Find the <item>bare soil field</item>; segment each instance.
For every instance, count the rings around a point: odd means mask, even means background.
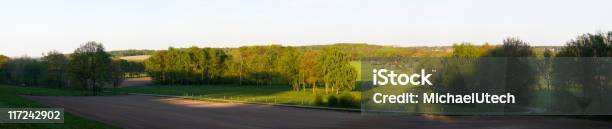
[[[217,129],[222,128],[309,128],[346,128],[350,129],[371,128],[503,128],[507,129],[524,128],[612,128],[612,123],[610,122],[549,116],[423,116],[401,115],[377,115],[325,110],[250,104],[230,103],[223,103],[188,100],[184,99],[133,95],[116,96],[71,97],[25,96],[28,98],[52,107],[66,108],[65,111],[87,118],[103,122],[120,127],[134,129],[148,129],[169,128],[180,129],[213,128]]]

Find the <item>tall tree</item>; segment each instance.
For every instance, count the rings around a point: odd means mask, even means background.
[[[331,87],[331,91],[335,91],[337,95],[340,90],[352,90],[355,84],[357,75],[355,68],[350,65],[351,56],[341,51],[337,48],[327,48],[322,50],[321,54],[318,60],[318,66],[321,68],[323,76],[323,80],[325,84],[326,94],[328,91],[328,87]]]
[[[42,58],[43,63],[47,65],[47,71],[46,82],[48,86],[52,86],[58,88],[62,88],[66,83],[67,78],[65,73],[66,73],[68,66],[69,61],[67,57],[63,54],[62,54],[57,51],[54,50],[49,52]]]
[[[167,74],[166,70],[168,65],[166,61],[164,60],[168,59],[167,56],[167,51],[165,50],[161,50],[163,51],[158,51],[153,54],[150,58],[145,61],[145,71],[148,75],[152,77],[152,78],[155,83],[168,84]]]
[[[317,82],[319,82],[322,78],[322,72],[317,66],[317,59],[319,58],[319,54],[316,52],[311,51],[307,51],[300,56],[298,60],[299,64],[298,66],[299,72],[298,70],[299,76],[299,81],[303,88],[304,90],[306,85],[311,85],[313,91],[316,95],[316,90]]]
[[[102,44],[96,42],[90,41],[76,49],[71,56],[71,66],[70,73],[73,81],[76,85],[80,86],[84,89],[88,89],[91,90],[93,95],[96,95],[97,92],[101,90],[101,87],[108,83],[110,83],[111,79],[111,56],[105,50]]]
[[[298,59],[299,53],[292,47],[286,47],[282,53],[278,60],[277,65],[278,70],[283,78],[287,83],[291,85],[294,90],[299,90],[300,86],[299,84],[298,67]]]
[[[605,33],[599,33],[593,34],[589,33],[579,36],[575,39],[570,40],[561,50],[558,54],[559,57],[612,57],[612,31]]]
[[[209,65],[208,72],[209,75],[211,80],[218,80],[222,75],[225,71],[226,67],[225,62],[226,62],[228,57],[225,53],[225,52],[217,48],[207,48],[208,56],[209,62],[208,60]]]
[[[503,41],[503,45],[501,47],[497,47],[490,51],[486,56],[493,57],[503,57],[506,59],[505,62],[506,73],[505,78],[505,90],[515,93],[517,97],[517,101],[522,105],[529,105],[531,101],[534,94],[533,92],[537,83],[537,73],[531,65],[530,58],[523,58],[526,57],[536,57],[532,47],[528,43],[517,38],[508,38]]]
[[[555,59],[559,61],[554,62],[554,86],[557,93],[565,93],[565,95],[558,96],[554,98],[568,98],[569,95],[573,97],[579,102],[577,103],[583,111],[592,102],[598,102],[604,104],[610,100],[606,99],[602,99],[612,87],[610,87],[610,81],[612,68],[610,68],[610,58],[599,58],[602,57],[612,57],[612,31],[605,33],[597,33],[593,34],[589,33],[581,35],[567,42],[565,46],[557,53],[557,57],[563,57]],[[568,103],[567,99],[558,99],[556,104],[564,104]],[[602,106],[592,106],[595,107],[607,107],[611,106],[610,104]],[[570,93],[571,90],[578,90],[579,92]],[[571,107],[575,105],[563,105],[566,107]],[[603,109],[593,109],[596,110],[607,110],[607,108]]]

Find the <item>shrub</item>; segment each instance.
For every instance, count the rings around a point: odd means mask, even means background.
[[[330,106],[338,106],[338,101],[339,101],[338,97],[335,96],[337,95],[332,95],[334,94],[328,96],[328,98],[327,105]]]
[[[315,94],[314,105],[321,106],[323,106],[324,105],[323,100],[323,96],[319,94]]]
[[[358,107],[359,103],[359,102],[354,95],[353,95],[348,92],[345,92],[341,94],[339,98],[339,102],[338,102],[340,107],[344,107],[348,108],[353,107]]]

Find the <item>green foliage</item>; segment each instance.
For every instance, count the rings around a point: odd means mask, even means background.
[[[67,71],[69,67],[69,60],[65,55],[60,53],[56,51],[51,51],[45,55],[42,59],[42,62],[47,65],[47,72],[46,81],[45,81],[47,86],[52,87],[60,88],[64,87],[67,83],[68,82]]]
[[[123,71],[126,75],[124,76],[127,78],[135,78],[142,77],[145,73],[145,66],[144,62],[139,61],[135,61],[125,60],[127,61],[122,61],[121,64],[120,64]],[[124,60],[123,58],[122,60]]]
[[[481,57],[482,56],[488,53],[490,53],[488,52],[494,48],[495,47],[489,44],[490,43],[485,43],[485,44],[479,47],[479,52]]]
[[[157,94],[168,95],[187,96],[201,98],[224,99],[230,99],[243,101],[267,103],[289,104],[294,105],[324,106],[326,105],[316,105],[317,101],[315,96],[320,96],[322,102],[327,100],[326,95],[320,94],[313,94],[310,90],[302,91],[296,91],[291,89],[291,87],[283,86],[279,86],[265,87],[250,85],[224,84],[219,85],[172,85],[174,86],[162,85],[134,86],[117,88],[121,92],[136,93]],[[360,92],[356,91],[351,91],[352,94],[356,96],[360,96]]]
[[[503,45],[490,51],[491,52],[486,55],[489,57],[534,57],[535,55],[533,49],[528,43],[521,40],[517,38],[508,38],[503,41]]]
[[[336,96],[338,95],[332,94],[328,96],[327,101],[327,105],[332,107],[339,106],[339,98]]]
[[[549,49],[547,49],[543,52],[543,56],[546,57],[554,57],[555,55],[555,53]]]
[[[606,104],[602,101],[609,101],[601,97],[607,95],[610,88],[610,80],[609,82],[611,68],[607,65],[601,65],[610,62],[608,58],[597,58],[600,57],[612,57],[612,32],[592,34],[589,33],[581,35],[567,42],[565,46],[558,52],[557,57],[566,57],[564,58],[558,58],[560,61],[553,62],[553,77],[555,78],[553,82],[554,90],[560,94],[555,94],[553,102],[556,105],[564,105],[567,107],[571,107],[576,105],[566,101],[567,97],[561,97],[564,96],[575,96],[570,99],[575,99],[580,102],[589,104],[589,102]],[[570,89],[579,89],[578,92],[570,92]],[[586,105],[578,105],[582,107]],[[608,106],[600,106],[604,108]]]
[[[532,47],[528,43],[521,40],[517,38],[508,38],[503,41],[503,45],[492,50],[487,56],[492,57],[505,57],[506,61],[505,65],[506,69],[505,71],[512,71],[510,72],[506,72],[505,80],[506,84],[506,90],[510,91],[514,91],[517,97],[517,101],[521,102],[521,104],[529,104],[531,101],[532,94],[535,89],[535,85],[537,84],[537,78],[538,76],[536,70],[529,66],[529,61],[520,57],[536,57]],[[479,68],[484,71],[489,68]]]
[[[129,69],[129,64],[127,60],[119,59],[113,59],[110,65],[110,73],[111,83],[114,88],[118,87],[123,81],[125,78],[125,76],[124,75],[126,70]]]
[[[35,59],[25,56],[23,57],[15,58],[10,60],[6,66],[6,71],[7,73],[6,78],[6,82],[10,84],[22,85],[31,86],[36,86],[42,82],[44,78],[43,77],[45,73],[46,69],[46,67],[39,61]]]
[[[320,70],[317,66],[317,59],[319,58],[319,54],[317,52],[311,51],[307,51],[300,55],[298,59],[298,78],[301,85],[305,88],[306,84],[312,86],[313,93],[316,93],[316,90],[317,82],[320,82],[322,78],[322,73],[318,70]]]
[[[238,55],[234,56],[240,59],[237,60],[240,62],[233,62],[240,64],[240,75],[241,80],[238,80],[242,83],[254,84],[259,85],[272,85],[274,78],[281,78],[279,70],[277,66],[279,63],[277,62],[285,47],[277,45],[272,45],[270,46],[254,46],[242,47],[238,48]]]
[[[319,106],[340,107],[347,108],[359,108],[360,104],[361,101],[360,101],[359,97],[358,97],[354,95],[349,92],[344,92],[341,94],[331,94],[327,96],[327,103],[325,104],[319,103]]]
[[[291,47],[286,47],[288,48],[285,48],[280,57],[278,61],[277,68],[281,75],[285,80],[287,82],[292,86],[294,90],[300,90],[300,85],[299,74],[300,68],[299,70],[298,64],[299,54],[295,48]]]
[[[228,55],[222,49],[208,48],[200,48],[194,47],[181,49],[171,48],[167,50],[155,52],[145,63],[147,72],[154,80],[157,84],[194,84],[227,83],[229,82],[243,84],[267,85],[278,84],[290,84],[294,90],[304,89],[308,86],[312,87],[315,93],[318,82],[323,82],[335,92],[353,89],[356,82],[357,72],[350,62],[352,61],[350,55],[333,48],[325,49],[318,51],[310,51],[302,52],[295,48],[276,45],[269,46],[247,46],[236,49],[230,50]]]
[[[324,96],[321,94],[315,94],[314,99],[314,105],[322,106],[325,105],[323,98]]]
[[[305,51],[311,50],[318,51],[329,48],[335,48],[351,56],[353,60],[359,60],[366,57],[442,57],[448,55],[450,51],[446,51],[448,47],[408,47],[388,46],[374,45],[363,43],[337,43],[339,44],[325,45],[316,45],[299,47]]]
[[[154,80],[154,82],[162,84],[200,84],[216,82],[222,79],[224,71],[226,68],[226,61],[228,56],[222,50],[214,48],[202,48],[193,47],[185,49],[180,49],[170,48],[167,50],[155,52],[145,63],[145,70]]]
[[[453,52],[451,56],[453,57],[466,58],[476,58],[480,56],[481,55],[480,52],[479,48],[469,43],[462,43],[460,44],[454,44],[453,47]]]
[[[114,57],[119,57],[130,56],[147,55],[153,54],[156,51],[154,50],[139,50],[133,49],[130,49],[126,50],[119,50],[111,51],[108,53]]]
[[[355,86],[357,76],[357,72],[354,67],[350,65],[351,57],[347,54],[342,52],[336,48],[329,48],[322,50],[321,55],[319,57],[317,66],[322,70],[320,71],[323,75],[323,81],[325,85],[326,92],[328,92],[328,87],[331,87],[333,93],[334,92],[339,93],[339,91],[352,90]]]
[[[44,54],[42,58],[34,59],[27,56],[11,59],[0,70],[1,75],[2,75],[0,80],[4,83],[9,84],[29,86],[44,86],[52,88],[69,88],[90,89],[93,91],[100,91],[99,87],[103,86],[114,79],[112,74],[123,76],[123,71],[117,69],[113,69],[112,64],[110,61],[110,55],[107,54],[101,44],[90,42],[78,49],[69,57],[56,51],[51,51]]]
[[[71,76],[71,80],[75,86],[79,86],[83,89],[87,89],[91,90],[94,95],[101,90],[101,87],[111,82],[112,80],[111,76],[112,72],[111,67],[112,63],[111,56],[107,53],[102,45],[98,43],[92,41],[85,44],[75,50],[71,57],[70,65],[71,65],[69,72]]]
[[[338,103],[340,107],[351,108],[355,108],[360,106],[360,101],[357,97],[352,94],[348,92],[344,92],[340,95],[339,100],[339,102]]]
[[[612,31],[610,31],[606,33],[601,33],[591,34],[589,33],[579,36],[575,39],[573,39],[566,43],[566,45],[558,54],[559,57],[612,57]]]

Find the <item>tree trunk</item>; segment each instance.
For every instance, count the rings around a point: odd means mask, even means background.
[[[316,82],[314,82],[312,86],[313,94],[316,94]]]
[[[327,95],[328,91],[328,83],[326,81],[325,86],[325,92]]]

